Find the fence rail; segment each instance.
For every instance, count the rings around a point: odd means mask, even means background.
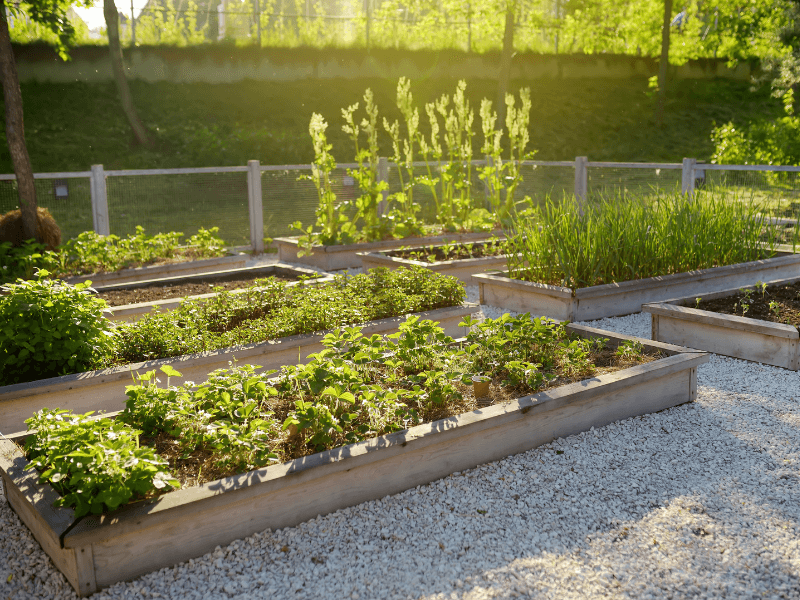
[[[244,166],[161,169],[105,170],[102,165],[94,165],[90,171],[34,174],[39,204],[52,212],[62,228],[63,237],[70,238],[89,228],[103,235],[132,233],[138,224],[150,231],[191,230],[219,226],[221,237],[234,246],[248,245],[255,251],[263,251],[265,233],[274,236],[286,233],[290,224],[299,219],[306,224],[314,222],[318,199],[312,180],[298,178],[300,173],[311,173],[311,164],[279,165],[262,165],[256,160]],[[688,157],[681,163],[591,162],[587,157],[577,157],[574,161],[521,161],[522,180],[516,191],[520,197],[529,196],[536,199],[549,195],[573,194],[580,199],[602,193],[681,189],[682,193],[693,194],[696,188],[715,188],[755,194],[760,198],[778,198],[800,213],[799,166],[704,164]],[[334,191],[340,200],[355,200],[359,193],[355,180],[347,171],[359,167],[354,163],[338,164],[332,175]],[[377,177],[390,185],[387,194],[400,190],[405,166],[380,158]],[[3,173],[0,177],[0,214],[17,207],[16,176]],[[434,209],[421,190],[414,195],[423,205],[423,216],[432,217]],[[475,172],[471,190],[477,199],[485,192],[485,185]],[[473,167],[486,166],[489,160],[470,161]],[[428,162],[412,162],[411,167],[427,167]],[[448,163],[429,165],[438,168]]]

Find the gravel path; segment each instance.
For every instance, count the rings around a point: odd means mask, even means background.
[[[189,600],[197,598],[388,598],[465,599],[522,597],[545,598],[800,598],[800,374],[720,356],[698,368],[698,402],[587,432],[390,497],[349,508],[287,529],[257,534],[194,560],[116,586],[95,595],[95,599],[161,597]],[[0,497],[0,599],[74,598],[72,591],[5,502]],[[637,315],[591,323],[599,327],[649,338],[648,316]]]

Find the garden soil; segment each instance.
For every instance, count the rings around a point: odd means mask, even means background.
[[[264,277],[244,277],[237,279],[227,280],[222,282],[211,279],[172,285],[154,284],[150,286],[123,290],[112,290],[98,293],[97,297],[105,300],[112,307],[159,300],[179,298],[210,293],[218,289],[227,290],[234,290],[248,287]],[[285,281],[294,281],[294,278],[285,276],[273,276],[273,278]]]
[[[740,316],[777,323],[788,324],[800,328],[800,282],[789,285],[768,286],[764,291],[757,289],[749,293],[743,292],[728,297],[699,302],[695,308],[708,311]]]

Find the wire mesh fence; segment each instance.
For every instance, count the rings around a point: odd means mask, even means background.
[[[695,190],[713,193],[723,193],[732,200],[759,203],[766,214],[779,217],[796,218],[800,217],[800,172],[766,171],[721,170],[719,165],[715,165],[713,170],[704,168],[698,164],[695,181]]]
[[[70,177],[68,178],[38,178],[34,180],[38,205],[49,210],[59,226],[63,242],[76,236],[82,232],[93,229],[91,186],[90,177]],[[0,214],[17,209],[19,202],[17,181],[5,179],[0,181]]]
[[[307,227],[316,223],[316,210],[319,204],[319,197],[314,183],[310,178],[311,170],[308,166],[298,167],[291,166],[282,169],[262,168],[262,206],[264,229],[264,235],[271,238],[292,235],[291,225],[297,220]],[[353,178],[348,176],[344,165],[331,172],[331,184],[338,203],[357,198],[357,187]]]
[[[595,163],[588,163],[588,196],[598,196],[607,197],[632,195],[641,197],[653,194],[659,194],[680,191],[682,180],[682,165],[669,163],[644,167],[608,166]]]
[[[249,198],[248,167],[215,167],[191,169],[113,171],[37,174],[35,180],[38,204],[53,213],[65,241],[94,228],[100,205],[107,204],[108,232],[124,237],[142,226],[147,234],[180,231],[189,236],[201,228],[219,227],[219,235],[230,247],[254,244],[250,226],[251,202],[261,201],[264,236],[273,238],[292,235],[291,224],[300,220],[306,228],[316,223],[319,197],[311,176],[310,165],[259,166],[261,177],[261,198]],[[751,166],[662,163],[597,163],[582,161],[586,168],[586,200],[602,197],[643,197],[665,193],[694,192],[699,199],[704,193],[723,193],[732,200],[758,202],[765,213],[774,216],[797,218],[800,214],[800,167]],[[417,216],[427,223],[437,223],[446,193],[443,187],[445,165],[414,163],[413,170],[387,162],[386,176],[389,200],[399,201],[394,195],[403,191],[422,208]],[[525,161],[519,166],[521,178],[513,196],[516,204],[528,197],[536,205],[550,198],[556,201],[577,194],[581,161]],[[490,189],[480,175],[486,161],[475,161],[458,166],[457,178],[463,183],[450,191],[456,198],[469,197],[471,206],[492,209]],[[356,165],[341,164],[330,173],[332,189],[343,213],[353,218],[356,200],[362,193],[355,178],[347,172]],[[18,191],[14,175],[0,175],[0,214],[18,208]],[[409,184],[423,176],[439,180],[435,185]],[[102,203],[95,197],[103,187]],[[92,184],[92,176],[101,178]]]
[[[201,228],[219,227],[219,236],[229,244],[236,246],[250,244],[247,176],[245,172],[200,172],[198,173],[132,174],[108,176],[106,180],[110,231],[114,235],[125,236],[135,232],[136,226],[142,226],[148,234],[171,231],[181,231],[188,237]]]

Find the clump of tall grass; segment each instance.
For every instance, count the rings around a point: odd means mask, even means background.
[[[588,205],[569,197],[561,201],[546,200],[540,205],[528,209],[519,216],[509,237],[510,249],[508,263],[509,276],[516,279],[576,288],[677,273],[762,259],[774,255],[777,233],[761,213],[761,206],[753,201],[731,200],[715,193],[700,193],[693,198],[676,192],[654,196],[619,195],[596,198]],[[796,227],[794,241],[798,240]]]

